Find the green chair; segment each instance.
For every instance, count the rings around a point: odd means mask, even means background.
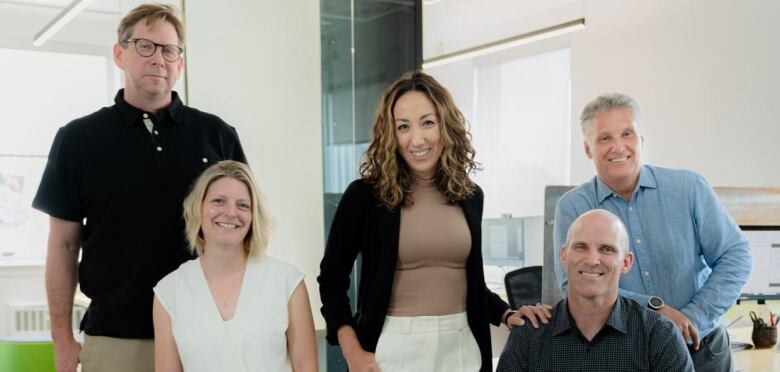
[[[52,341],[35,340],[18,337],[14,338],[0,338],[0,372],[55,372],[54,352]]]

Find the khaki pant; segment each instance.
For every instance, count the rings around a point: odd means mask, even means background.
[[[84,341],[79,358],[80,358],[82,372],[154,372],[154,341],[150,339],[126,339],[98,336],[92,336],[84,334]]]
[[[386,316],[383,328],[376,349],[375,357],[378,365],[383,372],[477,372],[481,367],[481,354],[475,339],[470,330],[465,312],[463,313],[441,316],[402,317]]]

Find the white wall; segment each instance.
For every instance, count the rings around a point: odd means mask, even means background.
[[[584,105],[599,94],[614,91],[630,94],[638,100],[642,108],[641,123],[646,142],[645,159],[648,163],[677,168],[687,168],[702,173],[714,186],[780,186],[780,142],[780,103],[780,45],[777,40],[780,12],[780,2],[769,0],[732,1],[728,0],[646,1],[595,0],[540,2],[494,0],[477,6],[466,0],[447,0],[424,6],[425,59],[583,17],[587,20],[585,29],[557,39],[520,47],[530,51],[545,43],[568,44],[571,51],[572,116],[571,120],[570,181],[576,185],[589,179],[596,173],[591,162],[585,157],[577,118]],[[456,91],[471,83],[444,81]],[[464,67],[460,65],[437,67],[438,70]],[[469,66],[462,76],[470,76]],[[466,116],[473,108],[465,106]]]
[[[769,0],[732,1],[728,0],[646,1],[591,0],[585,2],[586,29],[573,35],[571,41],[573,123],[586,103],[601,92],[620,91],[631,95],[638,100],[643,110],[642,117],[647,162],[677,168],[688,168],[702,173],[714,186],[780,186],[780,167],[776,164],[780,156],[780,126],[778,122],[780,115],[780,45],[777,40],[780,12],[780,2]],[[580,130],[572,125],[572,184],[578,184],[591,177],[595,171],[583,154]]]
[[[322,153],[320,101],[320,66],[319,3],[315,1],[282,1],[248,2],[232,0],[219,2],[191,1],[185,4],[189,39],[186,65],[191,106],[217,114],[237,129],[250,164],[267,198],[271,212],[277,219],[278,227],[271,239],[270,254],[294,263],[305,275],[317,328],[324,329],[324,321],[319,312],[320,303],[316,278],[319,272],[318,266],[324,250]]]
[[[578,184],[592,177],[595,171],[584,155],[577,117],[586,103],[602,92],[617,91],[633,95],[643,108],[642,124],[646,142],[646,159],[649,163],[698,171],[718,186],[767,186],[780,184],[780,174],[774,160],[780,158],[780,125],[775,125],[780,114],[780,67],[780,45],[777,40],[780,12],[780,2],[769,0],[734,1],[730,0],[646,1],[594,0],[519,1],[497,0],[476,3],[468,0],[446,0],[424,6],[424,59],[540,29],[581,17],[586,19],[586,28],[566,37],[571,48],[572,116],[571,183]]]

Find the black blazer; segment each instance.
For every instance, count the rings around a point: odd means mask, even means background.
[[[363,180],[356,180],[351,183],[342,197],[333,220],[323,258],[320,265],[321,272],[318,278],[322,306],[321,311],[327,323],[327,340],[334,345],[338,344],[337,331],[343,324],[353,327],[364,350],[374,352],[381,332],[389,303],[397,261],[400,225],[400,208],[391,211],[374,196],[373,185]],[[492,357],[489,324],[500,325],[503,313],[510,307],[495,294],[488,290],[485,284],[481,251],[481,224],[483,201],[483,191],[478,187],[473,195],[459,204],[463,210],[471,234],[472,246],[466,263],[467,281],[466,308],[469,326],[479,346],[482,359],[482,371],[492,371]],[[359,252],[362,258],[357,301],[357,311],[353,318],[349,299],[347,295],[352,267]]]

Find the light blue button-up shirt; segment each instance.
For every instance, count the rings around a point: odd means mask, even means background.
[[[659,296],[669,305],[685,314],[694,324],[703,338],[716,328],[722,315],[735,301],[749,277],[751,262],[749,246],[740,229],[727,213],[711,187],[703,177],[691,171],[670,169],[644,165],[640,171],[639,179],[630,201],[626,201],[617,193],[611,190],[598,176],[566,193],[556,206],[554,232],[555,272],[565,297],[568,283],[565,271],[560,264],[560,247],[564,244],[569,227],[578,216],[591,209],[605,209],[617,215],[627,228],[630,238],[630,247],[636,257],[632,269],[620,278],[620,293],[642,304],[648,303],[650,296]]]

